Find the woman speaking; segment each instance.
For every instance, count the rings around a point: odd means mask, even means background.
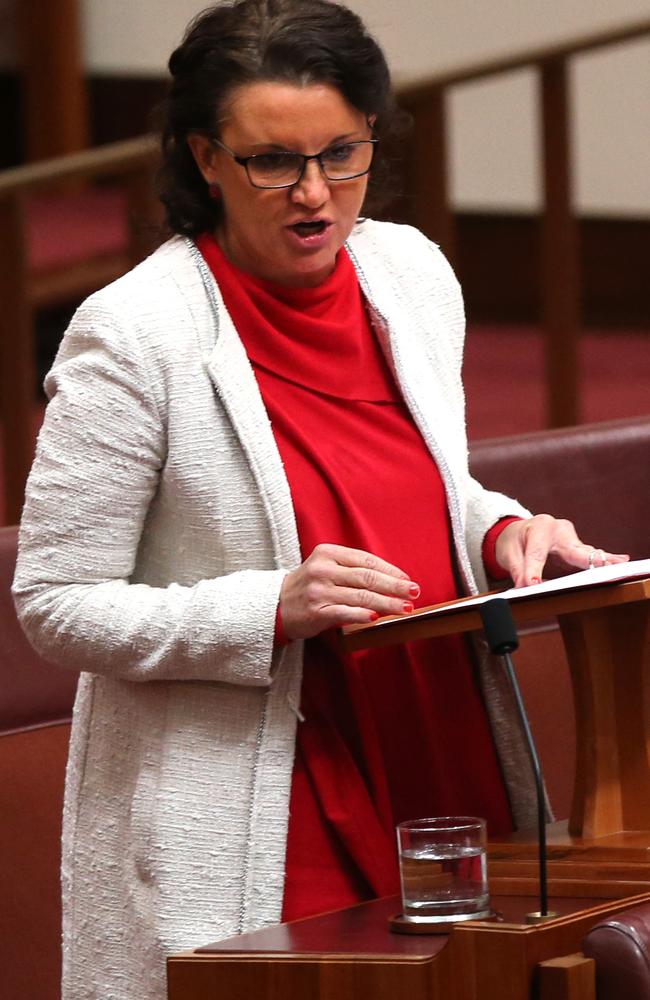
[[[198,943],[398,890],[393,825],[416,816],[468,813],[485,815],[493,832],[509,830],[527,814],[517,783],[524,756],[486,667],[478,671],[462,639],[446,638],[345,656],[332,640],[334,629],[484,589],[486,571],[526,585],[540,578],[549,553],[568,567],[586,568],[593,553],[567,522],[530,514],[514,501],[481,488],[468,474],[461,369],[464,314],[458,285],[440,250],[414,229],[359,217],[381,178],[382,144],[396,117],[384,55],[354,13],[327,0],[241,0],[219,4],[196,19],[170,60],[171,83],[165,107],[161,193],[172,237],[146,261],[80,307],[45,383],[50,400],[27,492],[14,597],[31,643],[47,658],[81,673],[74,717],[63,828],[64,999],[163,1000],[166,956]],[[625,558],[600,552],[602,562]]]

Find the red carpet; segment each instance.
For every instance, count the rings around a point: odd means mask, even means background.
[[[467,419],[470,439],[510,435],[541,429],[544,425],[543,370],[542,335],[533,327],[500,326],[471,326],[468,334],[464,374],[467,399]],[[613,331],[590,331],[584,334],[581,353],[582,367],[582,422],[594,422],[650,414],[650,332],[617,330]],[[35,404],[34,416],[35,428],[40,425],[42,407]],[[2,499],[0,495],[0,523],[4,523]]]
[[[545,425],[543,375],[543,343],[541,333],[533,327],[471,326],[468,333],[464,373],[467,401],[467,419],[470,439],[517,434],[542,429]],[[650,414],[650,333],[643,331],[593,331],[583,334],[581,349],[581,424]]]

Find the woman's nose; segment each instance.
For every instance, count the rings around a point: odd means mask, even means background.
[[[292,195],[293,199],[312,208],[318,207],[328,200],[330,192],[328,180],[324,177],[318,160],[311,160],[306,163],[302,178],[292,189]]]

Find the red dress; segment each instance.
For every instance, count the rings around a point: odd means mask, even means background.
[[[291,797],[283,919],[297,918],[399,890],[394,826],[402,820],[432,815],[470,814],[485,816],[492,834],[512,830],[510,810],[488,720],[463,637],[453,636],[342,655],[329,633],[306,641],[301,708],[305,718],[299,725]],[[344,249],[339,253],[334,273],[318,288],[288,288],[258,279],[233,267],[209,235],[197,242],[215,277],[253,367],[290,484],[303,559],[322,541],[368,550],[406,571],[421,586],[420,604],[432,604],[459,596],[454,576],[451,533],[444,488],[437,468],[409,414],[370,327],[354,268]]]

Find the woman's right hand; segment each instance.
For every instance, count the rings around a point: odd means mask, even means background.
[[[402,570],[367,552],[333,544],[319,544],[299,567],[285,576],[280,595],[280,610],[284,632],[289,639],[310,638],[331,627],[370,622],[381,616],[407,614],[413,610],[413,602],[420,594],[420,587]]]

